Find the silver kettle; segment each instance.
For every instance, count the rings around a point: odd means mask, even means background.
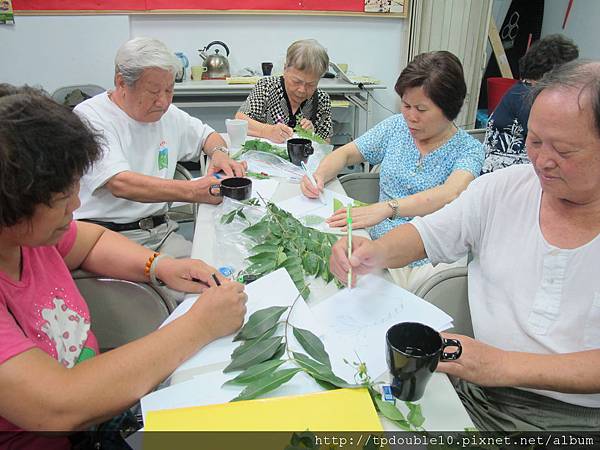
[[[224,79],[230,76],[230,68],[227,56],[229,56],[229,50],[225,43],[218,41],[213,41],[203,48],[198,50],[200,57],[204,60],[203,65],[206,69],[202,75],[202,79]],[[223,47],[226,53],[226,55],[219,54],[219,49],[215,49],[215,53],[210,55],[206,52],[214,45],[219,45]]]

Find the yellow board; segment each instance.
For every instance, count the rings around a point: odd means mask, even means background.
[[[247,77],[241,76],[237,76],[239,77],[227,77],[226,80],[227,84],[256,84],[258,81],[260,77],[255,76]]]
[[[381,431],[382,427],[367,389],[341,389],[303,395],[261,399],[187,408],[153,411],[148,412],[145,422],[145,430],[150,431],[309,431]]]

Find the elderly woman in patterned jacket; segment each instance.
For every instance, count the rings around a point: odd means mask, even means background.
[[[329,58],[325,49],[314,38],[293,42],[287,50],[283,76],[274,76],[261,78],[234,117],[248,121],[248,135],[266,138],[275,143],[281,143],[293,136],[293,129],[298,126],[314,132],[324,139],[329,140],[332,128],[331,111],[331,102],[328,94],[317,88],[320,79],[329,66]]]
[[[440,209],[455,198],[479,175],[484,160],[484,151],[480,143],[453,123],[461,108],[466,94],[466,87],[461,63],[455,55],[446,51],[435,51],[418,55],[401,73],[395,85],[395,90],[401,98],[401,113],[386,119],[354,141],[341,147],[322,160],[314,175],[317,189],[305,176],[301,184],[302,191],[308,198],[316,198],[325,183],[333,178],[346,166],[366,161],[373,165],[381,164],[379,203],[352,209],[353,228],[368,228],[372,238],[377,239],[401,224],[409,222],[416,216],[424,216]],[[440,264],[434,269],[427,259],[421,259],[404,268],[394,270],[391,274],[398,284],[409,290],[417,289],[422,281],[448,265]],[[346,211],[340,208],[328,220],[329,226],[346,228]],[[453,264],[465,264],[461,261]]]

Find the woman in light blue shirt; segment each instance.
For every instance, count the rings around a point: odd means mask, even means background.
[[[301,188],[306,197],[315,198],[326,182],[333,178],[346,166],[366,161],[373,165],[381,164],[379,202],[368,206],[352,209],[353,228],[368,228],[372,238],[377,239],[400,224],[408,222],[415,216],[424,216],[439,209],[457,197],[480,172],[484,158],[484,151],[481,143],[453,123],[463,104],[466,93],[466,87],[461,63],[456,56],[446,51],[436,51],[419,55],[407,65],[398,78],[395,89],[401,98],[401,114],[389,117],[354,141],[334,151],[323,160],[314,174],[319,190],[305,177],[302,181]],[[411,270],[398,269],[404,274],[398,280],[399,284],[409,289],[418,287],[424,277],[432,274],[426,270],[419,271],[423,276],[416,277]],[[329,226],[346,228],[345,210],[339,209],[328,220]],[[432,268],[426,259],[412,263],[411,268],[427,265]]]

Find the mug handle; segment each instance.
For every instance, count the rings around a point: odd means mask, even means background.
[[[442,350],[441,361],[448,361],[457,360],[461,356],[462,352],[462,346],[459,340],[455,339],[450,339],[442,338]],[[444,351],[446,347],[457,347],[457,350],[453,352],[446,352]]]
[[[220,197],[221,195],[221,186],[218,184],[213,184],[212,186],[211,184],[208,190],[208,191],[211,196]],[[217,188],[219,189],[219,193],[217,194],[213,193],[213,188]]]
[[[312,145],[312,142],[308,144],[305,144],[304,155],[305,156],[309,156],[313,154],[314,154],[314,149]]]

